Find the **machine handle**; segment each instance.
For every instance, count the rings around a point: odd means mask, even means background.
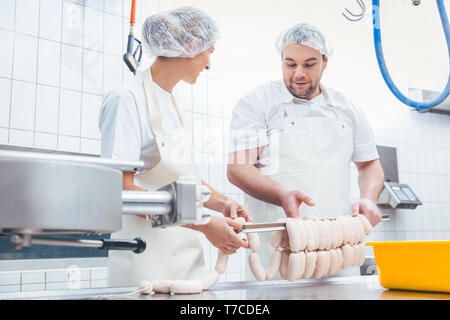
[[[140,238],[136,238],[133,240],[120,240],[102,239],[103,245],[98,249],[109,250],[133,250],[133,252],[138,254],[143,252],[146,248],[146,242]]]

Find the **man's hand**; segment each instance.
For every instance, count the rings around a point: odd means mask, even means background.
[[[241,247],[248,248],[248,243],[242,239],[240,239],[236,232],[242,230],[242,224],[235,221],[230,218],[224,217],[213,216],[207,224],[202,226],[198,231],[201,231],[212,244],[224,253],[228,255],[233,254]]]
[[[381,221],[381,215],[379,210],[376,204],[371,200],[362,198],[357,202],[352,205],[352,216],[356,216],[357,214],[361,214],[365,215],[365,216],[374,227]]]
[[[285,212],[287,217],[293,218],[297,218],[300,216],[299,211],[299,206],[304,202],[309,206],[314,206],[315,204],[313,200],[310,197],[299,191],[288,191],[281,196],[280,201],[281,205]]]
[[[237,218],[238,217],[242,217],[248,222],[254,222],[254,221],[251,217],[249,212],[247,208],[232,199],[228,199],[225,204],[224,207],[223,214],[225,217],[229,217],[233,219]]]

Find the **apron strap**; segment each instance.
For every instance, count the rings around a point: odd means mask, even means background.
[[[141,73],[142,80],[146,99],[147,105],[148,120],[150,124],[155,137],[164,136],[162,121],[161,113],[152,82],[151,69],[147,69]],[[178,115],[183,128],[185,128],[184,122],[177,106],[174,99],[173,95],[171,93],[171,98],[173,106]]]
[[[329,106],[337,119],[341,121],[342,121],[341,117],[339,115],[336,110],[336,106],[333,105],[329,103],[327,103],[327,106]]]
[[[181,123],[183,127],[184,129],[185,127],[184,122],[178,107],[174,98],[172,94],[171,97],[171,98],[173,106],[179,117]]]
[[[295,104],[291,103],[287,104],[285,104],[285,113],[288,121],[291,122],[295,122],[296,118]]]

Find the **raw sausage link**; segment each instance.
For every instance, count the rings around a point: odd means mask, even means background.
[[[267,268],[265,272],[266,272],[266,275],[265,280],[272,280],[275,276],[280,268],[281,258],[281,252],[277,250],[275,250],[271,256],[268,267]]]
[[[282,278],[287,279],[287,271],[289,255],[289,251],[287,250],[282,250],[281,253],[280,269],[280,274]]]
[[[218,253],[215,269],[219,274],[223,274],[225,271],[227,266],[228,260],[228,255],[227,255],[219,250]]]
[[[313,251],[309,252],[307,252],[305,256],[305,270],[303,275],[302,278],[307,279],[311,278],[311,277],[313,274],[316,267],[317,257],[317,252]]]
[[[258,251],[260,247],[260,241],[258,233],[247,233],[247,238],[249,246],[250,249],[254,252]]]
[[[316,226],[314,222],[310,220],[304,220],[304,224],[307,234],[307,250],[311,251],[316,249],[318,245],[318,239]]]
[[[337,241],[336,248],[340,247],[343,243],[343,230],[341,225],[337,220],[333,220],[332,223],[334,225],[336,234],[337,236]]]
[[[280,231],[275,231],[271,233],[270,240],[270,242],[273,248],[275,249],[280,248],[283,235],[283,231],[284,232],[286,231],[278,230]],[[285,222],[285,219],[278,219],[277,222]]]
[[[352,247],[348,244],[345,244],[341,249],[342,251],[343,257],[343,261],[342,270],[351,266],[354,260],[354,251]]]
[[[168,293],[170,292],[170,288],[171,280],[166,280],[154,279],[152,280],[153,290],[157,293]]]
[[[331,247],[332,241],[332,237],[333,233],[330,227],[330,223],[329,220],[323,220],[326,232],[325,250],[329,250]]]
[[[303,275],[305,268],[305,256],[304,252],[300,252],[296,253],[294,252],[289,255],[287,273],[287,280],[291,282],[292,282],[298,279]]]
[[[256,233],[248,235],[249,246],[253,252],[249,258],[250,269],[257,280],[273,280],[278,270],[282,278],[292,281],[302,278],[307,279],[311,277],[318,278],[335,275],[342,269],[362,265],[364,261],[364,246],[360,243],[364,242],[364,237],[373,230],[367,219],[362,214],[356,217],[344,216],[336,218],[323,217],[319,219],[312,217],[278,219],[278,222],[285,221],[287,230],[271,232],[270,242],[274,250],[266,271],[262,266],[259,257],[256,253],[260,246],[259,238]],[[218,265],[226,265],[226,261],[219,263],[218,255]],[[222,254],[220,259],[226,259]],[[278,252],[278,248],[285,249]]]
[[[335,274],[339,271],[338,268],[338,257],[336,249],[331,249],[329,250],[330,256],[330,266],[328,272],[327,271],[327,276],[331,276]]]
[[[331,244],[330,249],[334,249],[338,247],[337,243],[338,241],[337,236],[338,238],[338,236],[335,224],[333,222],[335,221],[330,221],[329,224],[329,226],[331,234]]]
[[[357,242],[359,243],[364,241],[365,235],[364,226],[360,218],[356,217],[351,218],[354,220],[357,227],[358,233],[358,238]]]
[[[316,220],[316,225],[319,231],[319,242],[318,247],[317,249],[321,250],[325,249],[327,234],[327,230],[325,224],[325,222],[320,220]]]
[[[300,248],[302,244],[301,241],[301,237],[298,231],[296,221],[293,219],[289,218],[286,222],[286,230],[288,235],[289,241],[289,246],[290,250],[296,252],[300,251]]]
[[[298,251],[302,251],[306,249],[307,244],[308,240],[307,231],[304,225],[304,223],[302,219],[295,219],[297,225],[297,229],[300,236],[300,240],[299,249]]]
[[[360,266],[362,266],[364,264],[365,260],[365,245],[363,244],[359,244],[360,250],[360,254],[357,265]]]
[[[279,248],[280,247],[283,234],[283,231],[279,230],[281,231],[275,231],[271,233],[270,240],[271,246],[275,249]]]
[[[373,232],[373,227],[366,217],[362,214],[358,214],[357,216],[362,222],[364,226],[364,230],[366,235],[368,235]]]
[[[144,295],[150,295],[153,289],[153,285],[151,281],[145,280],[141,282],[140,289],[140,293]]]
[[[212,272],[201,280],[203,286],[203,290],[207,290],[215,284],[218,280],[220,276],[220,274],[215,270],[212,271]]]
[[[326,275],[329,269],[330,265],[330,253],[327,251],[318,251],[317,256],[317,260],[315,269],[313,275],[313,277],[317,279],[321,278]]]
[[[175,294],[188,294],[201,293],[203,290],[203,285],[202,281],[198,280],[173,280],[170,285],[170,291]]]
[[[265,270],[264,269],[261,264],[261,262],[259,256],[256,252],[252,252],[249,256],[249,262],[250,268],[254,276],[257,280],[261,281],[265,280],[266,274]]]

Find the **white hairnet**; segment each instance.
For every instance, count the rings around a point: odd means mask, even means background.
[[[305,23],[300,23],[290,28],[283,33],[278,36],[275,46],[281,55],[286,46],[293,43],[304,45],[311,47],[319,51],[324,55],[328,57],[332,54],[333,50],[330,43],[326,40],[323,34],[315,27],[309,24]]]
[[[166,11],[149,16],[145,21],[142,28],[143,44],[150,55],[158,57],[193,57],[211,47],[217,40],[218,29],[214,21],[207,15],[200,10],[192,7],[183,7]]]

